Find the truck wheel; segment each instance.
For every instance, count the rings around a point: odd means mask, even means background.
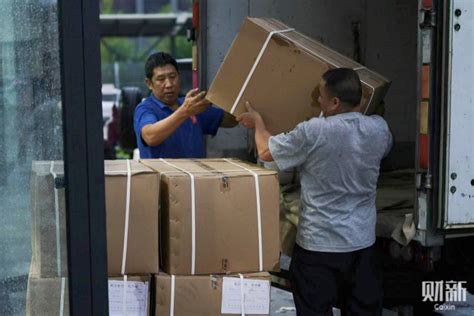
[[[137,87],[133,87],[122,87],[122,100],[120,109],[119,130],[119,138],[120,144],[123,149],[133,151],[133,149],[137,147],[136,138],[134,129],[133,118],[135,109],[137,105],[141,102],[142,98],[142,94],[141,90]]]

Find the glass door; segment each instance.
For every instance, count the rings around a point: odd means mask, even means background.
[[[22,0],[2,0],[0,8],[0,245],[0,315],[107,315],[107,286],[102,144],[98,23],[98,1]]]

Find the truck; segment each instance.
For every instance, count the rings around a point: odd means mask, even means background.
[[[412,304],[417,312],[434,306],[422,302],[422,282],[430,280],[457,280],[474,293],[474,254],[472,247],[474,240],[474,148],[471,143],[474,114],[471,79],[474,75],[472,64],[474,49],[471,43],[474,24],[474,2],[466,0],[391,0],[387,1],[367,0],[314,1],[248,0],[224,1],[194,1],[193,29],[190,33],[195,41],[193,69],[198,75],[195,84],[204,89],[209,87],[245,17],[270,17],[275,18],[390,79],[392,84],[385,98],[385,118],[391,128],[395,141],[391,153],[382,163],[378,187],[377,234],[377,247],[384,262],[385,305]],[[207,139],[208,157],[232,156],[250,160],[256,160],[248,145],[252,143],[252,133],[243,128],[220,131],[216,137]],[[275,282],[288,288],[286,267],[282,265],[282,272],[275,275]]]

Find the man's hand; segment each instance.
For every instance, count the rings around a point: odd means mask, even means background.
[[[186,94],[185,99],[182,105],[177,109],[184,112],[187,117],[191,116],[196,115],[205,111],[211,103],[205,98],[206,94],[206,91],[199,92],[199,88],[196,88],[191,90]]]
[[[236,118],[237,121],[245,127],[253,129],[254,127],[255,129],[256,121],[259,120],[263,120],[258,112],[254,110],[249,101],[248,103],[248,100],[245,104],[247,111]]]
[[[255,128],[255,142],[258,154],[260,158],[264,161],[273,161],[273,158],[269,149],[269,139],[271,135],[267,130],[264,122],[261,116],[258,112],[254,110],[250,103],[247,101],[245,105],[247,110],[248,111],[242,114],[237,117],[237,121],[247,128]]]

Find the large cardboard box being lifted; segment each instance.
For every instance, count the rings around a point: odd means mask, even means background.
[[[244,314],[249,316],[254,315],[269,315],[270,297],[270,276],[267,272],[243,275],[243,280],[237,275],[220,276],[216,275],[200,276],[178,276],[172,277],[168,275],[162,274],[155,276],[156,290],[156,315],[195,316],[214,316]],[[244,313],[241,313],[242,301],[243,303]],[[170,313],[171,308],[175,313]],[[241,293],[241,286],[243,286],[243,290]],[[241,302],[242,293],[244,296]]]
[[[273,34],[269,40],[270,32],[288,30],[290,27],[274,19],[266,18],[247,18],[242,25],[208,91],[207,98],[214,104],[235,115],[245,112],[245,101],[250,101],[254,108],[261,113],[268,129],[273,134],[289,131],[299,123],[320,114],[320,108],[318,100],[319,92],[318,87],[322,74],[329,69],[345,67],[355,69],[359,75],[362,83],[363,93],[361,104],[367,113],[372,112],[377,104],[383,99],[390,84],[387,79],[314,40],[294,30]]]
[[[168,160],[141,160],[140,162],[159,172],[161,176],[161,239],[160,248],[164,272],[171,274],[203,274],[237,272],[247,272],[279,270],[279,185],[276,172],[237,160],[227,159],[204,159],[198,160],[170,159]]]

